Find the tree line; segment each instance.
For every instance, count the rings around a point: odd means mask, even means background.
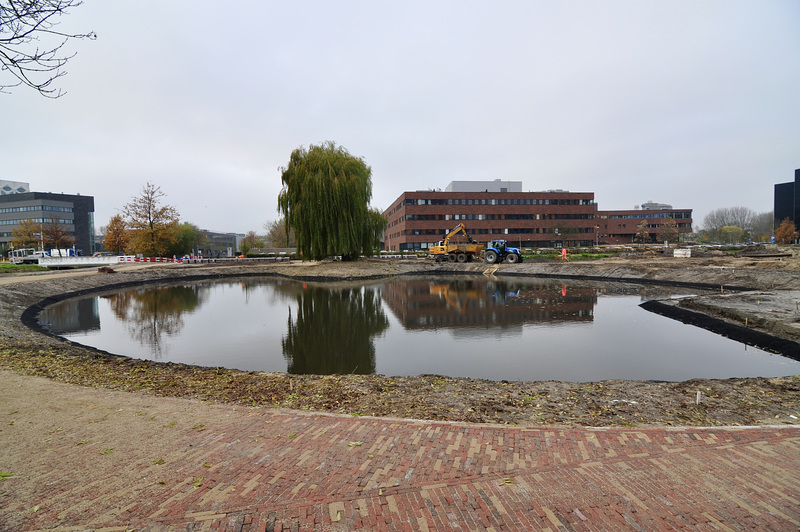
[[[378,250],[382,233],[387,224],[386,218],[377,210],[368,206],[372,196],[371,169],[364,161],[331,142],[294,150],[286,167],[281,169],[283,188],[278,197],[278,209],[282,217],[263,226],[267,234],[260,235],[250,230],[241,241],[237,251],[245,254],[253,248],[266,247],[296,247],[303,259],[317,260],[332,256],[350,259],[372,255]],[[187,222],[180,223],[180,216],[176,207],[164,203],[165,195],[158,186],[148,182],[139,195],[131,199],[122,209],[120,214],[114,215],[103,229],[103,250],[118,254],[141,254],[147,256],[179,256],[203,248],[208,239],[197,226]],[[51,247],[66,247],[74,241],[63,226],[49,223],[43,228],[32,220],[25,220],[13,231],[12,242],[16,248],[39,246],[37,232],[41,230],[43,245]]]
[[[41,245],[48,248],[65,249],[70,247],[74,242],[74,236],[70,234],[66,226],[56,221],[39,223],[31,219],[21,221],[12,231],[11,240],[12,246],[17,249],[30,248],[35,248]]]
[[[769,242],[774,234],[777,242],[786,243],[795,241],[797,230],[791,220],[775,220],[772,211],[758,213],[746,207],[737,206],[726,208],[720,208],[713,210],[704,217],[702,226],[698,233],[701,239],[705,241],[724,243],[739,243],[747,241],[760,242]]]

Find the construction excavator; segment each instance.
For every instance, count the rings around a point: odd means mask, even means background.
[[[472,262],[476,257],[480,257],[484,244],[476,241],[468,233],[462,222],[445,236],[444,240],[438,242],[437,245],[429,247],[429,254],[435,258],[437,262],[446,260],[459,263]],[[467,241],[466,243],[457,242],[451,242],[451,239],[460,233],[463,233]]]

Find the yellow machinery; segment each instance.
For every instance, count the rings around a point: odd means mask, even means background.
[[[459,262],[461,263],[473,261],[475,257],[479,257],[485,245],[478,242],[473,239],[466,230],[465,225],[461,223],[446,235],[443,241],[438,242],[438,244],[429,248],[429,253],[438,261],[448,260],[452,262]],[[467,243],[454,243],[449,241],[456,235],[463,232],[466,239]]]

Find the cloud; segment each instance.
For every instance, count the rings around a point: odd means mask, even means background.
[[[759,212],[772,209],[772,184],[790,180],[799,163],[800,38],[793,25],[800,17],[800,5],[791,2],[701,1],[655,2],[401,2],[239,2],[229,5],[200,0],[164,2],[145,0],[135,3],[85,3],[67,16],[70,26],[97,31],[98,40],[70,44],[78,51],[63,82],[69,94],[53,103],[20,90],[0,97],[7,123],[14,124],[14,134],[0,149],[8,179],[30,181],[34,190],[78,192],[96,197],[97,225],[102,225],[149,181],[159,184],[186,220],[212,230],[246,232],[275,217],[281,167],[295,148],[332,140],[364,159],[373,169],[373,204],[382,210],[405,190],[444,188],[451,180],[521,179],[525,191],[558,188],[594,192],[602,209],[629,208],[650,199],[694,210],[697,221],[711,209],[743,204]]]

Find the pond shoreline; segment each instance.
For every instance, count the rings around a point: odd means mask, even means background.
[[[560,424],[601,426],[628,425],[735,425],[800,423],[800,381],[797,377],[712,380],[700,379],[679,383],[608,381],[593,383],[532,382],[496,382],[477,379],[455,379],[431,375],[408,377],[369,375],[304,376],[240,371],[150,362],[96,352],[21,326],[23,314],[29,322],[37,307],[64,297],[111,288],[172,281],[259,276],[274,276],[310,281],[356,281],[401,275],[484,274],[488,265],[480,263],[460,265],[438,264],[427,261],[390,261],[368,260],[351,263],[331,262],[264,265],[179,265],[117,269],[118,273],[76,272],[49,273],[4,280],[0,303],[0,366],[22,374],[42,376],[69,383],[171,396],[258,406],[275,406],[341,413],[452,421],[508,423],[520,425]],[[649,283],[698,283],[759,290],[778,284],[785,295],[800,287],[800,275],[794,270],[762,270],[707,264],[682,265],[610,260],[578,264],[529,263],[500,266],[493,275],[564,276],[593,276],[599,280]]]

